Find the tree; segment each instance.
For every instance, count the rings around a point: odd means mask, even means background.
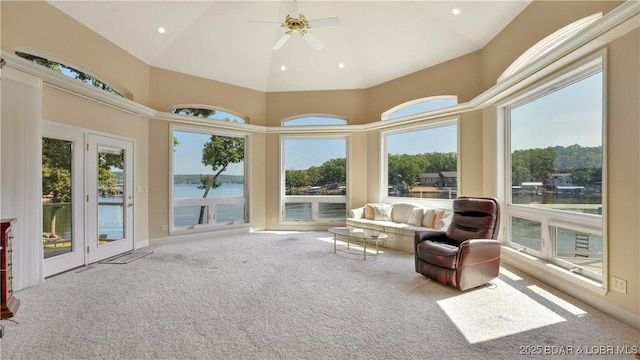
[[[286,170],[285,182],[286,186],[291,189],[298,188],[303,186],[307,186],[307,176],[305,170]]]
[[[212,135],[209,141],[204,144],[202,152],[202,163],[207,166],[210,166],[213,174],[201,176],[201,184],[198,188],[204,190],[203,198],[207,198],[209,191],[213,188],[219,187],[218,177],[226,170],[229,164],[238,163],[244,160],[244,139],[236,137]],[[201,205],[198,224],[203,224],[206,207]]]
[[[72,191],[71,166],[72,162],[71,155],[71,143],[67,141],[48,138],[42,138],[42,191],[43,195],[50,196],[52,204],[49,223],[51,236],[56,238],[56,226],[57,214],[60,209],[64,208],[64,203],[71,201]]]
[[[346,180],[346,158],[338,158],[329,160],[323,163],[321,167],[322,177],[322,181],[324,184],[335,183],[340,183]]]
[[[124,150],[120,150],[115,152],[107,151],[98,151],[98,186],[100,194],[111,195],[117,195],[119,191],[117,186],[118,180],[112,169],[124,169]]]
[[[176,108],[173,112],[177,114],[179,114],[198,117],[204,118],[208,118],[214,115],[215,114],[215,110],[211,109],[195,108]],[[227,121],[232,121],[229,119],[227,119]]]

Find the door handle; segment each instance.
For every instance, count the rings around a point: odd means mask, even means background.
[[[134,204],[132,203],[130,203],[126,206],[129,207],[133,207]]]

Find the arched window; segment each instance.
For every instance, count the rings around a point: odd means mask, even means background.
[[[205,105],[178,105],[173,107],[173,113],[177,114],[222,121],[229,121],[243,124],[247,122],[247,118],[243,116],[234,113],[228,110]]]
[[[55,60],[50,55],[46,58],[41,56],[16,50],[16,55],[64,75],[81,81],[89,85],[91,85],[109,93],[125,98],[132,98],[126,91],[118,89],[114,86],[103,81],[89,74],[85,71],[79,70],[77,66],[71,66]],[[125,96],[126,93],[129,96]]]
[[[559,46],[569,40],[582,30],[602,17],[602,13],[597,13],[574,22],[556,31],[535,44],[514,61],[500,76],[497,80],[498,83],[523,68],[529,65]]]
[[[282,120],[282,126],[302,126],[325,125],[347,125],[348,121],[344,118],[332,115],[303,115]]]
[[[459,104],[458,103],[457,96],[449,95],[442,96],[433,96],[409,101],[394,107],[391,109],[383,113],[381,117],[382,120],[390,120],[400,118],[406,116],[419,114]]]

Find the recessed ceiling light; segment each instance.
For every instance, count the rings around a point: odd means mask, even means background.
[[[341,62],[341,63],[338,64],[338,66],[341,70],[342,69],[345,67],[345,64]]]
[[[285,65],[283,65],[279,68],[283,71],[287,71],[285,70],[287,69]]]
[[[158,32],[162,34],[166,32],[166,29],[163,27],[159,27],[158,30]]]
[[[457,15],[461,14],[461,9],[456,7],[457,8],[454,8],[451,10],[452,14]]]

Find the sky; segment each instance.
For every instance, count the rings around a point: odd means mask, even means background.
[[[545,148],[549,146],[568,146],[576,144],[585,147],[602,146],[602,73],[598,73],[587,78],[523,105],[511,111],[511,131],[512,135],[511,144],[512,151],[517,150],[537,148]]]

